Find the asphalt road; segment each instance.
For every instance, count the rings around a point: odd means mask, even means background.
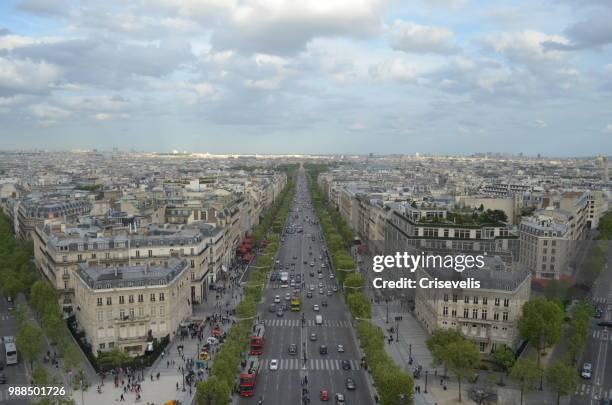
[[[350,320],[346,307],[339,297],[340,292],[332,292],[337,280],[330,278],[329,263],[323,269],[321,265],[326,257],[319,226],[314,224],[315,215],[308,192],[304,171],[299,171],[296,193],[285,229],[291,225],[302,228],[302,232],[285,233],[277,259],[284,266],[289,265],[289,274],[301,274],[304,285],[300,292],[302,303],[301,312],[285,311],[281,318],[268,310],[276,294],[289,308],[289,301],[285,301],[285,294],[293,291],[292,287],[282,288],[274,281],[267,283],[259,313],[266,326],[264,352],[262,356],[262,367],[257,379],[256,393],[252,398],[239,398],[239,405],[257,404],[261,397],[264,405],[295,405],[304,404],[303,389],[308,389],[309,404],[326,403],[319,399],[320,390],[329,390],[330,403],[334,403],[334,394],[344,393],[347,404],[370,405],[374,402],[366,385],[365,372],[360,369],[360,357],[350,329]],[[345,385],[347,377],[353,378],[356,390],[347,390]],[[273,358],[279,361],[279,370],[270,370],[270,362]],[[341,360],[349,360],[352,370],[342,370]],[[315,314],[323,315],[323,325],[314,325]],[[290,356],[288,349],[291,344],[297,345],[298,353]],[[328,355],[319,354],[319,345],[327,345]],[[309,285],[314,285],[313,298],[306,298]],[[343,345],[345,353],[338,353],[337,344]],[[317,341],[310,341],[310,333],[316,333]],[[320,306],[320,312],[313,311],[314,303]],[[323,295],[319,291],[319,283],[323,283]],[[327,300],[328,306],[322,307],[322,300]],[[321,279],[316,271],[322,268]],[[306,321],[302,326],[302,315]],[[309,383],[303,385],[305,377]],[[328,289],[333,293],[328,296]],[[315,276],[310,276],[311,270]]]
[[[29,382],[26,375],[25,364],[21,358],[17,365],[6,366],[6,360],[4,356],[3,349],[0,349],[0,363],[3,368],[1,372],[5,374],[7,379],[6,384],[0,384],[0,404],[10,403],[16,405],[26,404],[28,400],[14,400],[8,401],[8,386],[28,386]],[[8,304],[5,297],[0,294],[0,336],[5,336],[10,335],[15,336],[17,333],[17,322],[12,313],[8,308]]]
[[[612,321],[612,269],[609,264],[593,287],[593,303],[603,310],[602,319],[594,319],[591,324],[586,348],[578,367],[580,368],[585,361],[593,364],[593,374],[590,380],[582,379],[576,392],[570,403],[578,405],[599,405],[603,398],[612,401],[612,328],[598,326],[597,323],[603,320]],[[612,249],[608,248],[607,262],[612,264]]]

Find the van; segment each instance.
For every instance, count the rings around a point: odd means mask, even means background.
[[[315,318],[315,324],[318,325],[322,325],[323,323],[323,319],[322,315],[316,315]]]

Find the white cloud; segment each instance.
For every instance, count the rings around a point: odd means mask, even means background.
[[[525,30],[520,32],[506,32],[499,34],[488,35],[483,38],[482,42],[486,49],[491,50],[506,57],[509,61],[529,65],[534,65],[544,62],[556,62],[566,57],[564,53],[559,51],[545,48],[544,44],[549,42],[564,43],[568,43],[567,39],[558,35],[550,35],[540,32],[532,30]]]
[[[30,110],[32,114],[37,120],[38,125],[44,127],[53,125],[59,122],[67,119],[72,116],[72,112],[62,108],[45,103],[41,103],[43,104],[38,104],[30,106]]]
[[[110,113],[98,113],[93,115],[93,119],[100,121],[105,121],[121,119],[125,119],[130,117],[130,115],[125,113],[116,114]]]
[[[0,57],[0,96],[4,94],[29,93],[37,93],[47,91],[54,82],[60,78],[60,68],[46,62],[36,62],[29,59],[16,59]]]
[[[608,124],[605,129],[606,132],[611,133],[612,133],[612,123],[610,124]]]
[[[419,25],[408,21],[396,20],[390,30],[391,44],[393,49],[407,52],[420,53],[450,53],[456,51],[456,47],[453,42],[454,40],[454,35],[452,31],[444,27],[439,27]]]
[[[355,122],[345,128],[347,129],[347,130],[356,132],[365,130],[366,129],[366,125],[364,123],[360,122]]]
[[[374,81],[384,81],[412,82],[416,83],[423,72],[423,69],[415,63],[411,63],[399,58],[393,58],[381,62],[371,67],[369,72],[371,77]]]

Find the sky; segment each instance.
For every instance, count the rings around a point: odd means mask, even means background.
[[[489,151],[560,156],[587,156],[612,153],[612,0],[403,0],[136,0],[132,1],[4,0],[0,2],[0,149],[133,149],[145,151],[182,151],[218,153],[347,153],[464,154]]]

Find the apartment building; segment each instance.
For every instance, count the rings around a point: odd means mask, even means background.
[[[75,272],[82,263],[108,268],[113,267],[124,267],[144,265],[157,266],[172,257],[185,259],[188,263],[189,297],[192,302],[200,302],[206,296],[209,285],[215,281],[221,269],[223,258],[226,253],[224,243],[224,230],[207,223],[197,222],[188,225],[152,224],[137,229],[131,226],[108,229],[101,228],[97,222],[87,224],[70,225],[64,224],[48,224],[36,228],[34,243],[34,255],[36,267],[63,296],[64,311],[69,312],[74,310],[73,297],[75,282]]]
[[[177,330],[178,324],[191,315],[190,284],[190,265],[188,261],[175,258],[169,258],[156,265],[147,264],[123,266],[113,265],[109,267],[80,263],[75,273],[75,316],[79,330],[84,331],[86,339],[95,355],[101,352],[118,349],[134,356],[143,354],[152,340],[162,338]]]
[[[517,327],[523,305],[529,300],[531,289],[531,276],[529,270],[510,267],[499,257],[490,257],[485,260],[485,267],[478,269],[467,269],[460,273],[450,269],[420,268],[416,271],[417,279],[426,278],[430,280],[436,278],[441,281],[456,281],[467,280],[471,278],[480,282],[480,288],[453,289],[421,288],[416,289],[415,308],[415,315],[430,333],[439,328],[459,330],[465,337],[476,342],[481,353],[485,356],[503,345],[515,350],[520,341]]]
[[[48,220],[54,220],[74,221],[80,216],[89,214],[92,209],[91,203],[85,199],[76,200],[68,198],[44,198],[26,198],[17,202],[15,224],[16,237],[23,239],[33,239],[35,228]]]

